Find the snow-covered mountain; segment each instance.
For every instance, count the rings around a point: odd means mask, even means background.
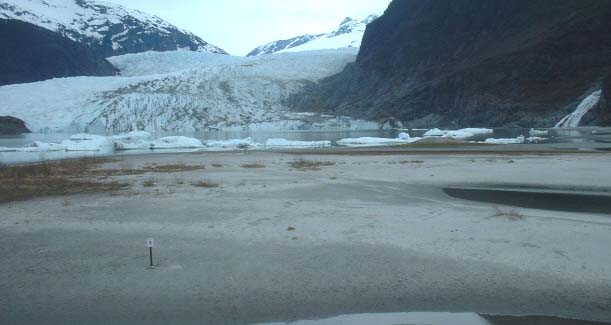
[[[272,42],[259,47],[250,52],[247,56],[257,56],[276,53],[287,52],[292,52],[327,49],[335,49],[347,47],[360,47],[361,42],[367,25],[379,17],[376,15],[371,15],[363,20],[356,20],[349,17],[345,19],[338,27],[329,33],[321,34],[308,34],[285,40],[281,40]]]
[[[112,3],[92,0],[0,0],[0,19],[15,19],[30,23],[59,33],[75,41],[87,44],[98,53],[105,57],[130,53],[135,53],[153,50],[158,51],[171,51],[181,49],[195,51],[227,54],[224,50],[206,42],[196,35],[178,28],[158,17]]]
[[[289,96],[318,80],[340,72],[349,63],[355,61],[358,50],[354,49],[339,49],[247,58],[217,54],[183,51],[138,53],[109,58],[110,62],[122,71],[122,76],[106,77],[83,77],[61,78],[26,84],[0,86],[0,115],[14,116],[24,120],[33,132],[103,132],[112,133],[136,130],[191,131],[221,129],[293,129],[322,124],[326,126],[352,127],[353,121],[308,113],[295,113],[290,111],[285,103]]]

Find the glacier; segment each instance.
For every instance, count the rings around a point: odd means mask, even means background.
[[[358,49],[339,49],[280,54],[257,57],[240,57],[208,53],[179,51],[163,52],[150,52],[112,57],[108,59],[122,71],[121,75],[113,77],[83,77],[61,78],[32,83],[0,86],[0,96],[3,100],[0,115],[14,116],[24,120],[32,132],[47,133],[59,132],[76,133],[82,132],[112,134],[140,131],[196,132],[210,130],[264,130],[323,128],[374,129],[381,126],[377,123],[311,113],[291,112],[285,103],[290,95],[319,80],[337,73],[356,59]]]

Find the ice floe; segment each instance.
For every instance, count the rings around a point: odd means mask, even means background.
[[[526,140],[524,136],[520,136],[516,138],[489,138],[484,141],[484,143],[489,144],[521,144],[525,142]]]
[[[529,135],[533,137],[543,137],[548,136],[548,131],[546,130],[539,130],[532,128],[531,128],[529,132]]]
[[[151,149],[176,149],[203,148],[204,144],[200,140],[183,136],[169,136],[171,137],[166,137],[156,140],[151,143]]]
[[[244,139],[220,140],[210,140],[205,142],[205,146],[208,148],[225,149],[244,149],[262,146],[259,144],[254,142],[252,138],[249,137]]]
[[[408,135],[406,139],[405,135],[404,138],[384,138],[370,137],[350,138],[342,139],[336,142],[338,145],[351,147],[368,146],[385,146],[392,145],[407,144],[415,142],[422,138],[410,138]]]
[[[106,152],[136,150],[177,150],[188,149],[208,151],[255,149],[302,148],[326,148],[334,146],[331,141],[301,141],[278,138],[271,138],[262,143],[255,142],[252,138],[221,140],[202,140],[184,136],[171,136],[154,139],[151,133],[144,131],[136,131],[112,136],[106,136],[81,133],[70,136],[68,140],[64,140],[58,143],[51,143],[36,141],[26,146],[16,148],[0,147],[0,152],[32,152],[79,151]],[[470,128],[458,130],[448,130],[432,129],[427,131],[423,137],[412,137],[406,132],[400,133],[397,138],[364,137],[354,138],[347,138],[337,141],[337,145],[346,147],[387,146],[433,141],[454,141],[450,143],[466,143],[468,138],[494,133],[492,129]],[[508,144],[537,143],[548,139],[537,135],[544,135],[548,131],[531,130],[528,138],[523,136],[505,139],[489,138],[482,142],[490,144]]]
[[[265,148],[320,148],[331,147],[331,141],[295,141],[283,139],[268,139],[265,144]]]
[[[425,132],[424,137],[443,137],[452,138],[465,139],[473,137],[479,135],[493,134],[495,130],[484,128],[468,128],[457,130],[441,130],[436,128]]]
[[[133,131],[128,133],[116,135],[108,137],[111,140],[125,140],[129,141],[138,140],[148,140],[152,138],[152,134],[148,132],[144,131]]]

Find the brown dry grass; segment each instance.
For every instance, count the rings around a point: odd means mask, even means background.
[[[198,170],[205,169],[205,165],[197,165],[175,164],[160,165],[154,164],[149,164],[139,168],[130,168],[108,169],[101,169],[91,170],[90,173],[91,176],[118,176],[135,175],[139,175],[147,173],[166,173],[185,172],[194,171]]]
[[[407,160],[403,161],[400,161],[400,164],[422,164],[425,162],[422,160]]]
[[[309,170],[316,171],[321,170],[322,165],[323,166],[335,166],[336,164],[335,162],[327,161],[311,161],[300,159],[301,160],[296,160],[289,163],[290,166],[298,170],[303,171]]]
[[[157,180],[153,178],[150,178],[142,182],[142,186],[145,187],[155,187],[157,184]]]
[[[68,195],[102,192],[115,191],[126,187],[126,184],[117,182],[101,182],[87,179],[87,174],[103,163],[110,161],[109,159],[93,158],[77,159],[54,162],[16,166],[8,166],[0,167],[0,203],[26,200],[34,197]]]
[[[243,168],[252,169],[261,168],[265,168],[266,166],[264,164],[260,163],[251,163],[247,164],[242,164],[241,167]]]
[[[220,187],[220,184],[205,180],[201,180],[201,181],[194,182],[193,181],[192,186],[196,187],[205,188],[216,188]]]
[[[184,172],[202,169],[206,166],[198,165],[172,164],[164,165],[150,164],[138,169],[99,169],[100,165],[116,160],[105,158],[83,158],[14,166],[0,166],[0,203],[25,200],[37,197],[70,195],[114,191],[127,188],[128,184],[112,181],[106,181],[113,176],[136,175],[148,173],[163,173]],[[144,182],[143,186],[155,186]]]
[[[525,218],[525,216],[521,214],[514,208],[504,207],[500,207],[496,206],[494,207],[495,211],[495,214],[490,217],[493,218],[498,218],[507,219],[513,221],[517,221],[526,219]]]

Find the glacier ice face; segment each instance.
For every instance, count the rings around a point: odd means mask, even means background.
[[[341,71],[348,64],[356,59],[357,49],[342,49],[296,53],[291,53],[249,58],[206,53],[174,51],[170,52],[131,54],[121,57],[110,58],[112,62],[125,71],[127,75],[114,77],[82,77],[54,79],[41,82],[0,87],[0,98],[4,98],[0,114],[20,117],[35,132],[73,132],[118,133],[136,130],[161,131],[194,131],[224,129],[270,128],[281,129],[297,129],[306,124],[326,123],[351,124],[333,117],[291,113],[285,103],[290,94],[297,92],[305,86]]]

